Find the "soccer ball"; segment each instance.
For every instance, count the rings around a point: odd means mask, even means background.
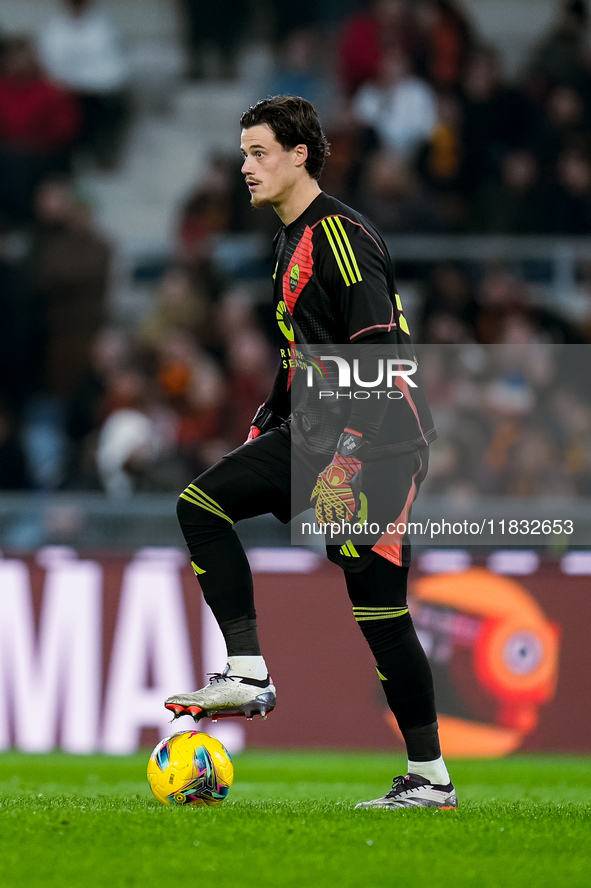
[[[233,782],[233,765],[229,754],[220,741],[206,733],[195,731],[177,733],[162,740],[154,749],[149,760],[147,774],[151,789],[157,800],[166,805],[217,805],[224,801]]]

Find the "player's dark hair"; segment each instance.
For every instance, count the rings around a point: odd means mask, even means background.
[[[284,150],[290,150],[301,144],[305,144],[308,149],[308,156],[304,166],[311,178],[319,180],[326,158],[330,153],[330,146],[324,134],[315,108],[310,102],[303,98],[293,95],[279,95],[260,101],[247,109],[240,118],[240,125],[242,129],[265,124],[269,126],[278,142]]]

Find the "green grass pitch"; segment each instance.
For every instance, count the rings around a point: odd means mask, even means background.
[[[402,758],[376,753],[249,751],[235,757],[235,783],[225,804],[212,808],[161,807],[152,797],[145,776],[148,753],[122,758],[69,756],[62,754],[30,756],[14,752],[0,753],[0,885],[4,888],[55,888],[193,885],[220,888],[364,888],[368,886],[530,886],[589,886],[591,882],[591,758],[518,755],[501,761],[452,761],[451,769],[461,802],[458,810],[353,811],[354,802],[385,794],[395,773],[405,769]]]

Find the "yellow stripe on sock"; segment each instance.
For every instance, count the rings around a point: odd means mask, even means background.
[[[193,484],[190,484],[180,496],[192,504],[211,512],[217,516],[226,520],[233,525],[234,521],[226,514],[218,503]]]
[[[368,608],[354,607],[353,612],[356,622],[367,621],[372,621],[390,619],[394,619],[409,613],[408,607],[376,608]]]
[[[180,496],[193,505],[210,512],[218,517],[222,518],[233,524],[232,520],[220,510],[215,509],[208,504],[204,502],[194,494],[192,493],[183,492]]]
[[[208,495],[202,490],[194,485],[195,484],[190,484],[187,489],[192,491],[199,495],[207,501],[213,506],[223,512],[223,510],[219,503],[216,502],[213,498]]]
[[[389,619],[393,619],[401,616],[408,612],[408,608],[406,610],[396,614],[383,615],[379,616],[356,616],[355,619],[357,622],[366,621],[375,621]]]
[[[404,610],[408,610],[406,606],[386,606],[376,607],[354,606],[353,611],[357,613],[371,613],[394,612],[399,612]]]

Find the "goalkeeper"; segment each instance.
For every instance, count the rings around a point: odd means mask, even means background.
[[[403,374],[396,378],[396,399],[318,398],[318,389],[317,356],[336,355],[324,364],[323,387],[332,390],[330,365],[339,364],[342,347],[359,349],[361,367],[379,350],[392,349],[401,360],[413,355],[409,330],[395,286],[392,264],[380,233],[358,213],[321,191],[318,182],[329,149],[314,108],[308,101],[294,96],[277,96],[250,107],[241,117],[243,172],[253,207],[273,206],[282,224],[274,242],[274,297],[278,326],[285,340],[273,390],[254,418],[247,441],[190,484],[179,498],[177,513],[203,593],[224,635],[228,657],[226,667],[202,690],[172,696],[164,705],[177,716],[190,713],[194,718],[268,713],[275,707],[276,693],[259,646],[251,569],[233,526],[234,522],[268,512],[286,522],[313,504],[319,523],[360,521],[367,506],[392,523],[406,522],[427,468],[428,445],[436,436],[421,385]],[[408,774],[395,778],[392,788],[383,798],[359,803],[360,807],[456,806],[457,800],[440,748],[430,665],[416,635],[407,604],[407,579],[411,553],[406,537],[383,533],[361,545],[346,537],[327,544],[327,556],[343,569],[353,613],[372,651],[385,696],[404,737],[408,756]]]

